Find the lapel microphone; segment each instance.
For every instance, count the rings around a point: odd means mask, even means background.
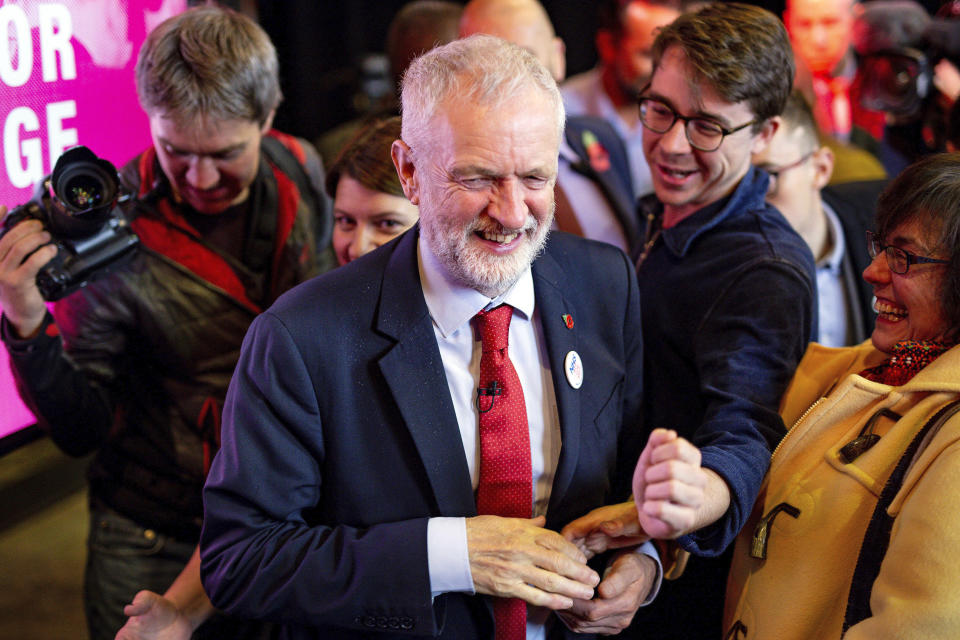
[[[495,380],[491,380],[486,387],[478,387],[477,391],[476,406],[479,413],[485,413],[490,411],[493,407],[497,396],[502,395],[503,391],[503,387]],[[481,406],[481,397],[488,396],[491,398],[489,406],[484,410]]]

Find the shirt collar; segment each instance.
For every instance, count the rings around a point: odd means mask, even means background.
[[[465,286],[452,279],[421,236],[418,240],[418,266],[424,297],[430,316],[445,339],[470,322],[474,315],[481,310],[498,306],[502,303],[509,304],[528,319],[532,318],[535,305],[534,290],[531,269],[528,265],[520,277],[508,291],[492,299],[473,289]]]
[[[675,256],[684,257],[696,238],[729,218],[741,213],[766,207],[764,199],[769,181],[768,174],[751,166],[732,193],[724,198],[704,206],[669,229],[664,229],[662,233],[664,243]],[[657,215],[662,215],[663,207],[654,194],[647,204],[657,207]]]
[[[823,209],[827,219],[833,243],[830,253],[817,262],[817,268],[827,268],[833,273],[839,273],[841,268],[845,250],[845,239],[841,223],[835,213],[829,205],[824,202]]]

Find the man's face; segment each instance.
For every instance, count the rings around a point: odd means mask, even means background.
[[[504,105],[491,108],[454,95],[443,100],[430,123],[428,139],[411,142],[412,149],[399,140],[394,147],[394,159],[408,199],[419,206],[422,237],[450,275],[461,284],[493,297],[509,289],[540,251],[552,222],[554,203],[553,190],[557,172],[559,137],[554,107],[539,90],[529,89]]]
[[[767,121],[755,135],[751,126],[725,136],[717,150],[706,152],[692,148],[687,138],[683,121],[678,119],[666,133],[659,134],[643,127],[643,150],[649,166],[656,195],[665,207],[665,213],[675,222],[731,193],[750,167],[752,153],[759,152],[765,148],[779,121]],[[733,129],[754,119],[754,114],[746,101],[731,103],[719,97],[709,84],[699,80],[682,50],[675,46],[667,49],[644,95],[660,100],[678,114],[689,117],[705,118],[726,129]]]
[[[771,173],[770,185],[766,198],[767,202],[775,206],[798,232],[810,227],[817,217],[823,215],[820,192],[826,181],[822,179],[819,145],[814,145],[801,129],[781,126],[767,148],[753,157],[753,164]]]
[[[854,18],[853,0],[792,0],[784,13],[784,18],[796,55],[803,60],[813,74],[830,74],[838,65],[850,49],[852,41]]]
[[[680,14],[677,10],[664,6],[652,5],[642,1],[634,1],[627,6],[622,25],[623,29],[619,38],[610,37],[609,46],[599,43],[599,53],[604,64],[612,69],[623,94],[629,97],[636,96],[649,80],[653,64],[651,52],[657,29],[671,23]]]
[[[154,113],[149,119],[152,138],[159,162],[173,189],[175,199],[189,205],[200,213],[212,215],[221,213],[231,206],[245,201],[249,194],[249,188],[257,173],[261,138],[269,127],[269,121],[262,126],[252,121],[235,119],[219,120],[204,118],[191,122],[184,122],[180,119],[167,117],[161,113]]]

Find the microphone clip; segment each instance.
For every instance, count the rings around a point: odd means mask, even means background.
[[[486,387],[478,387],[477,392],[476,406],[479,413],[482,414],[491,411],[495,403],[496,397],[502,395],[503,391],[503,387],[495,380],[492,380]],[[489,407],[484,410],[481,406],[481,396],[488,396],[491,398]]]

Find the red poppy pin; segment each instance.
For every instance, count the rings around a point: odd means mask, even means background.
[[[573,329],[574,325],[574,321],[573,317],[569,314],[563,314],[562,319],[565,325],[569,329]]]
[[[600,173],[608,171],[611,167],[609,153],[599,141],[594,133],[590,131],[584,131],[582,135],[582,140],[588,156],[590,164],[594,171]]]

